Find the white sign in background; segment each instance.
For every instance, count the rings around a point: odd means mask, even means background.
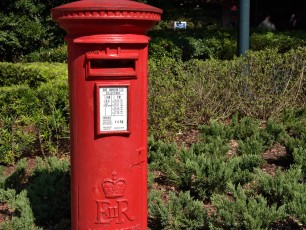
[[[128,87],[126,86],[118,87],[99,87],[100,103],[100,132],[117,131],[127,131],[128,127],[127,105],[128,103]]]

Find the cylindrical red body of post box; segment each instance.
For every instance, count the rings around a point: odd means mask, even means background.
[[[67,32],[66,40],[68,44],[68,60],[71,131],[71,187],[72,229],[88,230],[109,229],[134,230],[147,228],[147,79],[148,45],[149,39],[145,34],[160,18],[162,11],[157,8],[144,4],[126,0],[82,0],[57,7],[51,10],[53,19]]]

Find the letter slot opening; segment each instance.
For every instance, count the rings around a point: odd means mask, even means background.
[[[87,73],[88,76],[97,77],[101,76],[102,77],[136,77],[137,73],[136,72],[136,60],[134,59],[90,59],[92,60],[88,60]]]

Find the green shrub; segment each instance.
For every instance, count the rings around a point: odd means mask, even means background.
[[[192,30],[192,23],[188,22],[188,30],[175,30],[171,29],[155,30],[151,32],[152,39],[150,43],[149,54],[150,58],[159,58],[163,56],[182,60],[187,61],[193,58],[202,59],[213,58],[225,60],[229,60],[233,58],[237,53],[236,36],[235,31],[221,30],[217,30],[213,28],[207,29],[203,29]],[[162,22],[162,25],[165,25],[165,22]],[[169,26],[171,23],[168,23]]]
[[[1,229],[6,230],[17,230],[22,229],[33,230],[37,230],[42,229],[35,226],[35,220],[31,207],[30,202],[27,196],[27,193],[24,189],[21,193],[17,194],[15,190],[11,189],[6,190],[2,189],[0,189],[0,202],[8,204],[10,212],[11,217],[9,221],[4,222],[0,224]]]
[[[303,182],[304,178],[301,167],[297,166],[295,167],[291,167],[288,171],[284,172],[278,170],[275,176],[266,175],[261,172],[258,172],[257,181],[258,179],[258,192],[264,196],[267,200],[269,204],[275,203],[279,206],[286,205],[286,212],[288,216],[294,216],[298,220],[305,224],[305,208],[306,186]],[[305,203],[299,203],[303,201]]]
[[[266,48],[272,49],[274,48],[278,50],[283,53],[286,52],[291,49],[295,49],[299,47],[300,46],[304,46],[306,45],[305,40],[299,37],[299,34],[291,34],[287,32],[281,33],[269,32],[265,32],[257,33],[259,32],[255,32],[251,34],[250,39],[251,49],[255,51],[267,49]]]
[[[265,130],[262,132],[261,133],[262,136],[265,136],[265,141],[270,147],[273,142],[285,143],[289,137],[289,135],[286,130],[286,126],[280,120],[276,118],[270,117],[267,121]]]
[[[247,76],[243,84],[244,90],[243,95],[244,103],[241,104],[241,108],[246,114],[263,119],[267,119],[270,115],[274,115],[289,107],[290,108],[302,106],[306,102],[297,95],[304,95],[305,76],[304,78],[305,66],[305,48],[303,49],[292,50],[287,53],[281,55],[275,50],[270,50],[258,52],[250,52],[247,57]]]
[[[186,85],[188,82],[188,76],[186,75],[182,61],[176,61],[172,59],[166,58],[162,58],[159,60],[154,61],[156,62],[151,62],[150,67],[149,96],[149,107],[150,113],[149,126],[154,127],[154,131],[155,130],[162,135],[166,134],[168,129],[177,132],[182,128],[182,124],[185,120],[185,116],[186,104],[185,102],[187,94],[185,97],[181,97],[188,89]],[[164,122],[159,122],[161,118]],[[152,133],[153,136],[156,133]]]
[[[220,39],[217,39],[213,37],[211,38],[198,39],[193,37],[186,37],[185,39],[187,40],[186,44],[183,48],[183,60],[196,59],[205,59],[209,58],[218,57],[222,49],[222,45]]]
[[[234,137],[238,142],[237,155],[256,155],[261,156],[261,154],[275,142],[275,136],[269,135],[266,128],[260,127],[260,122],[256,119],[247,117],[243,117],[239,122],[237,116],[234,116],[233,121],[231,125],[234,132]]]
[[[41,75],[37,69],[35,69],[27,68],[25,65],[21,64],[6,63],[4,62],[5,63],[0,63],[0,85],[2,86],[6,86],[17,85],[26,84],[30,86],[31,87],[36,87],[42,83],[46,81],[46,80],[43,75]]]
[[[195,58],[204,60],[208,58],[213,58],[223,60],[232,60],[237,54],[237,30],[225,30],[212,28],[204,29],[205,25],[197,26],[202,23],[187,21],[189,27],[185,30],[173,30],[173,21],[168,21],[164,19],[150,34],[152,39],[149,45],[149,54],[150,58],[160,58],[164,56],[172,58],[179,59],[186,61]],[[279,32],[275,33],[269,32],[259,32],[256,31],[251,33],[250,37],[251,51],[262,51],[268,49],[276,49],[280,54],[287,52],[292,49],[297,49],[306,45],[304,37],[305,37],[305,32]],[[203,23],[203,18],[200,19]],[[193,29],[199,27],[195,30]]]
[[[27,171],[28,167],[28,163],[26,159],[24,158],[23,158],[16,163],[16,169],[10,175],[5,178],[4,183],[4,189],[13,189],[18,193],[20,193],[25,187],[28,182],[28,173]]]
[[[11,87],[0,87],[0,163],[11,164],[22,156],[41,153],[42,155],[56,154],[67,151],[69,132],[68,86],[67,79],[67,67],[62,64],[33,63],[29,64],[24,64],[0,63],[3,69],[7,65],[9,70],[25,69],[31,71],[44,79],[44,82],[36,81],[34,77],[23,82],[14,81],[10,82],[9,79],[14,79],[13,72],[2,77],[7,79],[6,84],[10,83]],[[36,87],[34,88],[29,87],[26,83]],[[36,82],[33,84],[28,82]]]
[[[169,192],[167,201],[163,200],[160,192],[154,191],[149,194],[149,225],[150,229],[189,229],[207,229],[208,224],[207,217],[207,212],[203,207],[203,203],[199,201],[195,200],[190,196],[189,192],[181,192],[177,195],[173,192]]]
[[[269,204],[276,203],[280,205],[286,204],[292,200],[297,193],[305,194],[306,190],[305,189],[305,185],[301,183],[303,177],[302,170],[298,167],[291,167],[288,171],[284,172],[278,170],[275,176],[268,175],[261,173],[263,172],[258,172],[257,178],[258,182],[258,192],[268,199]]]
[[[281,115],[280,122],[282,122],[286,130],[287,134],[286,138],[282,138],[280,142],[286,147],[286,151],[288,154],[292,163],[300,166],[304,174],[304,178],[306,178],[306,150],[305,152],[306,146],[306,109],[304,108],[294,110],[287,110]]]
[[[41,86],[37,90],[33,90],[26,86],[17,86],[9,88],[0,88],[0,100],[1,110],[0,124],[1,128],[0,133],[1,136],[0,141],[0,162],[10,164],[23,155],[33,154],[35,151],[39,151],[43,154],[58,154],[59,152],[66,151],[69,134],[69,116],[67,88],[67,83],[53,82]]]
[[[306,148],[304,147],[298,147],[300,148],[295,148],[293,152],[293,162],[296,164],[301,166],[304,176],[305,179],[306,177]],[[306,143],[306,141],[303,142]]]
[[[287,203],[287,212],[297,221],[295,222],[302,223],[305,227],[306,223],[306,205],[305,207],[306,200],[306,196],[305,192],[303,193],[294,193],[293,199]],[[306,189],[305,187],[304,185],[304,189]]]
[[[160,140],[157,141],[156,142],[152,136],[148,138],[148,162],[152,164],[151,165],[161,162],[162,159],[167,157],[171,157],[175,156],[178,152],[179,151],[177,145],[174,143],[166,143]]]
[[[67,143],[69,140],[69,116],[68,93],[68,86],[67,82],[60,81],[50,82],[43,85],[36,91],[37,95],[36,95],[39,100],[40,110],[34,115],[36,128],[39,130],[38,139],[42,153],[47,155],[52,154],[59,154],[64,151],[68,151],[67,148]]]
[[[254,136],[252,137],[247,139],[243,141],[239,140],[238,142],[238,146],[239,146],[237,150],[237,154],[242,155],[260,155],[262,154],[264,149],[265,149],[263,142],[259,137]]]
[[[156,143],[152,137],[149,140],[148,155],[148,159],[149,167],[151,170],[155,170],[159,171],[163,173],[163,179],[165,179],[165,183],[168,184],[179,186],[180,184],[180,170],[176,158],[177,155],[179,150],[175,144],[168,144],[163,142],[159,140]]]
[[[272,118],[261,128],[259,120],[251,118],[244,117],[238,120],[238,116],[234,116],[231,124],[225,125],[213,120],[210,125],[200,126],[201,136],[201,141],[192,145],[189,149],[179,148],[172,144],[166,144],[160,141],[155,142],[150,137],[149,146],[149,161],[151,169],[161,172],[163,183],[170,186],[174,186],[184,191],[190,191],[192,195],[202,200],[209,200],[212,194],[224,191],[229,183],[245,185],[253,183],[256,177],[254,172],[260,169],[265,162],[262,156],[265,150],[273,146],[276,142],[291,139],[288,134],[285,126],[281,123],[277,125],[276,119]],[[295,164],[304,165],[304,153],[295,149]],[[237,140],[237,147],[229,156],[230,144],[232,140]],[[274,204],[277,201],[273,200]]]
[[[232,175],[233,170],[233,166],[225,161],[226,157],[226,153],[229,149],[229,147],[224,145],[220,138],[212,141],[209,143],[201,143],[195,144],[188,150],[183,148],[179,150],[175,146],[158,141],[155,144],[151,142],[149,149],[149,161],[151,170],[157,170],[161,172],[163,181],[166,185],[175,186],[182,190],[186,191],[190,190],[191,194],[202,200],[209,199],[210,195],[215,192],[222,191],[225,189]]]
[[[1,114],[0,121],[0,162],[8,164],[14,163],[15,159],[21,157],[22,154],[27,153],[31,153],[35,150],[33,145],[35,142],[36,131],[33,125],[33,114],[37,109],[38,103],[37,99],[33,90],[26,86],[22,86],[9,87],[11,88],[5,87],[0,88],[0,110]]]
[[[36,88],[46,82],[51,80],[58,79],[63,79],[67,80],[68,73],[67,72],[67,66],[63,64],[55,63],[12,63],[0,62],[0,86],[24,85],[28,85],[32,88]]]
[[[12,214],[13,218],[4,223],[5,229],[19,230],[20,229],[38,229],[37,225],[46,229],[53,227],[56,229],[68,229],[70,224],[69,222],[70,216],[70,191],[69,160],[60,160],[55,157],[52,157],[44,159],[38,157],[29,164],[26,159],[20,160],[17,164],[16,170],[6,177],[4,181],[4,186],[0,190],[0,202],[8,204]]]
[[[155,38],[153,37],[151,42],[149,51],[150,53],[150,58],[155,59],[159,59],[165,57],[167,57],[172,58],[176,60],[180,60],[182,57],[182,49],[175,44],[174,43],[172,40],[159,37]]]
[[[211,140],[216,138],[217,137],[224,141],[225,143],[231,140],[234,136],[234,129],[229,125],[225,125],[224,123],[216,121],[217,120],[211,120],[208,125],[201,125],[199,126],[199,130],[201,134],[201,140],[204,142],[211,141]]]
[[[223,139],[218,136],[214,136],[216,137],[212,138],[208,141],[203,141],[193,144],[190,149],[191,154],[198,156],[203,154],[206,156],[204,157],[213,158],[218,158],[225,159],[226,157],[226,155],[230,148],[229,147],[227,144],[226,140]]]
[[[227,184],[231,181],[237,184],[240,183],[244,184],[249,182],[254,178],[252,175],[254,168],[260,167],[264,162],[261,155],[253,155],[251,154],[239,156],[235,155],[229,159],[227,155],[229,148],[226,143],[216,136],[215,139],[211,138],[209,142],[205,143],[204,142],[193,144],[189,150],[182,149],[179,152],[176,148],[170,152],[168,148],[166,151],[159,151],[158,157],[153,163],[150,156],[149,158],[150,166],[151,169],[160,171],[162,173],[164,183],[171,186],[175,186],[185,191],[190,191],[192,195],[202,200],[209,200],[211,195],[217,192],[222,192],[227,188]],[[156,156],[156,153],[150,151],[149,156],[155,155]]]
[[[68,78],[68,69],[67,64],[61,63],[51,62],[53,63],[47,62],[43,62],[42,61],[38,62],[26,63],[19,64],[29,69],[34,69],[38,71],[40,75],[42,75],[46,80],[46,82],[52,81],[53,80],[58,81],[67,82]]]
[[[232,124],[234,131],[234,137],[241,140],[245,140],[254,136],[258,136],[260,129],[259,125],[259,121],[253,118],[248,117],[244,117],[240,120],[238,122],[238,118],[236,115],[233,119],[233,124]]]
[[[232,168],[231,182],[235,185],[245,185],[253,182],[255,177],[254,172],[257,169],[261,167],[264,163],[264,161],[261,155],[257,155],[249,154],[250,155],[235,156],[231,158],[230,157],[230,162],[227,164],[230,164]]]
[[[22,57],[20,61],[23,62],[54,62],[67,63],[67,55],[68,57],[67,45],[63,45],[56,48],[48,48],[50,49],[41,48],[40,50],[36,51],[33,52]]]
[[[28,197],[31,203],[31,207],[36,219],[35,223],[39,226],[54,226],[59,224],[63,221],[70,220],[70,192],[69,194],[70,186],[69,163],[67,160],[59,160],[55,157],[50,157],[44,161],[40,158],[36,158],[37,165],[32,174],[28,179],[28,185],[26,188],[28,193]]]
[[[305,69],[306,52],[305,47],[282,54],[274,50],[269,50],[257,52],[250,52],[246,58],[236,58],[230,61],[223,61],[212,59],[204,61],[192,60],[184,62],[167,58],[156,60],[150,60],[149,65],[149,125],[151,134],[157,137],[166,137],[171,133],[183,132],[211,119],[228,119],[237,113],[242,117],[247,116],[265,120],[272,116],[277,117],[287,108],[302,108],[306,105],[304,98],[306,86]],[[269,139],[265,144],[269,145]]]
[[[285,112],[281,114],[281,118],[280,121],[284,123],[285,126],[287,131],[290,135],[291,137],[295,138],[304,139],[305,141],[306,135],[306,108],[301,106],[300,108],[296,109],[289,108],[284,111]]]
[[[230,195],[214,195],[212,199],[212,204],[217,208],[217,212],[215,216],[215,220],[213,222],[213,226],[218,227],[224,229],[268,229],[270,224],[276,221],[281,220],[285,217],[285,207],[283,206],[279,207],[275,204],[269,205],[267,201],[263,196],[259,195],[253,196],[250,194],[240,186],[235,187],[231,186]]]
[[[179,174],[181,175],[180,179],[184,181],[183,185],[188,186],[187,188],[192,192],[192,194],[202,200],[209,200],[212,194],[221,192],[226,189],[227,185],[230,181],[233,174],[233,165],[226,162],[222,159],[218,158],[208,158],[203,154],[192,160],[188,159],[185,163],[184,168],[184,172]]]

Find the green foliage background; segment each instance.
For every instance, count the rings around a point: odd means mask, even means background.
[[[167,132],[182,132],[191,127],[196,127],[200,124],[210,119],[227,119],[237,112],[242,115],[263,119],[267,119],[272,115],[277,117],[280,112],[287,108],[297,108],[305,106],[305,68],[306,52],[305,48],[300,48],[281,54],[276,50],[265,50],[257,52],[250,52],[245,59],[241,58],[235,58],[229,61],[224,61],[215,59],[203,60],[192,59],[186,62],[165,57],[163,58],[150,60],[149,77],[149,91],[150,95],[149,102],[149,106],[150,116],[149,121],[151,132],[154,136],[163,137],[167,136]]]
[[[276,33],[251,31],[251,50],[245,58],[236,56],[236,31],[218,29],[213,15],[205,14],[206,24],[202,23],[202,15],[189,15],[189,11],[179,12],[180,20],[188,21],[189,29],[177,31],[172,30],[172,11],[167,11],[166,17],[151,33],[149,72],[149,130],[150,136],[148,145],[149,181],[149,229],[272,229],[284,225],[297,229],[306,228],[306,111],[305,107],[306,89],[305,67],[306,61],[305,34],[302,30],[293,33],[281,32]],[[69,0],[58,0],[49,2],[36,0],[1,0],[0,5],[0,90],[0,204],[1,229],[70,229],[69,115],[67,69],[67,46],[62,42],[64,34],[50,18],[50,8],[69,2]],[[188,146],[179,146],[173,141],[195,130],[199,133],[199,138]],[[265,158],[265,154],[279,145],[283,147],[286,154],[277,160]],[[144,0],[144,2],[168,9],[173,6],[170,1]],[[278,169],[271,175],[262,169],[272,161]]]
[[[149,63],[149,124],[150,130],[149,147],[149,229],[269,229],[280,224],[289,224],[297,229],[306,225],[305,213],[306,143],[305,74],[305,46],[281,54],[276,49],[251,52],[245,58],[237,57],[232,60],[221,60],[213,59],[201,60],[193,59],[186,62],[165,57],[159,59],[152,58]],[[1,224],[1,229],[69,229],[70,224],[69,191],[69,122],[67,68],[67,63],[11,63],[1,62],[0,67],[1,78],[0,99],[0,155],[2,175],[0,179],[0,201],[4,208],[5,221]],[[275,164],[281,169],[271,176],[262,170],[265,164],[269,163],[263,154],[273,149],[275,145],[282,145],[286,152],[285,158]],[[179,147],[171,141],[176,139],[178,135],[186,134],[192,130],[199,130],[199,140],[186,147]],[[16,168],[10,173],[6,172],[7,166],[16,164]],[[237,143],[237,149],[230,154],[233,142]]]
[[[67,68],[65,64],[47,63],[13,64],[11,63],[0,63],[1,82],[3,86],[0,89],[0,111],[1,115],[0,122],[0,163],[13,164],[15,160],[23,156],[33,156],[39,153],[38,155],[56,155],[65,152],[69,152],[68,147],[69,126]]]
[[[72,1],[66,0],[40,1],[41,0],[1,0],[0,5],[0,61],[18,61],[25,55],[35,51],[35,50],[53,47],[57,47],[59,44],[63,44],[63,40],[64,32],[58,28],[58,26],[51,20],[50,9],[57,6]]]

